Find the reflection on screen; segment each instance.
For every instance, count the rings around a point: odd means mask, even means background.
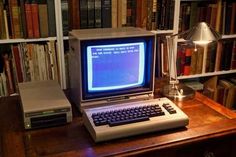
[[[138,43],[115,44],[111,45],[107,45],[87,46],[87,64],[88,90],[89,92],[104,91],[111,90],[124,89],[130,87],[136,87],[142,85],[144,81],[144,68],[145,70],[144,63],[145,65],[144,49],[145,45],[144,42],[136,42]]]

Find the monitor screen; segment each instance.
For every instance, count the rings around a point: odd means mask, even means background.
[[[154,37],[135,37],[135,38],[107,39],[94,40],[84,41],[81,42],[82,66],[82,81],[83,99],[90,99],[131,94],[152,90],[153,68],[153,55],[154,55],[153,51]]]
[[[105,91],[122,89],[140,86],[144,83],[144,71],[145,57],[144,52],[145,42],[139,42],[135,43],[129,43],[117,44],[107,45],[87,46],[87,71],[88,71],[87,75],[88,80],[87,84],[89,93],[90,92]]]

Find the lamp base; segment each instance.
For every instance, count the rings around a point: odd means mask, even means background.
[[[170,85],[165,85],[162,89],[162,91],[161,91],[164,96],[170,98],[170,99],[180,101],[193,98],[195,94],[195,92],[192,88],[188,87],[187,86],[183,84],[178,84],[174,85],[168,84]]]

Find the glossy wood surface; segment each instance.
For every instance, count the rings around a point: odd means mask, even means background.
[[[187,152],[183,148],[187,148],[192,145],[199,145],[199,149],[202,147],[201,143],[205,143],[208,141],[216,141],[216,148],[223,141],[236,143],[231,139],[236,139],[236,114],[202,95],[196,92],[195,98],[181,102],[175,102],[190,118],[190,124],[185,128],[181,128],[158,132],[141,135],[99,143],[94,143],[92,139],[83,124],[80,114],[74,114],[73,122],[67,125],[50,128],[26,131],[23,128],[23,122],[20,110],[19,97],[0,98],[0,156],[7,157],[35,157],[39,156],[56,157],[87,156],[134,156],[141,155],[151,156],[154,154],[162,156],[185,156]],[[75,109],[74,113],[78,113]],[[231,154],[235,152],[230,152]]]

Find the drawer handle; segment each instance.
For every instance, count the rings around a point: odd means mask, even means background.
[[[212,152],[207,151],[204,153],[204,157],[215,157],[214,153]]]

